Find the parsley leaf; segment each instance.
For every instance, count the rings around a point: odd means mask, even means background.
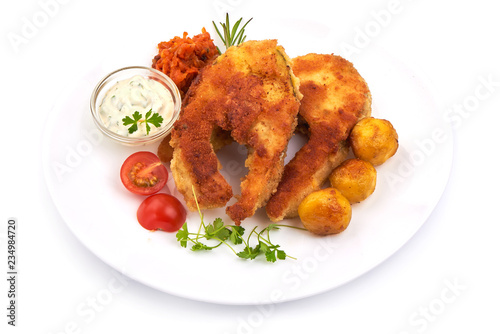
[[[128,130],[128,131],[130,134],[138,130],[138,121],[142,118],[142,114],[141,114],[137,111],[135,111],[132,115],[133,119],[128,116],[122,119],[124,127],[125,126],[132,124],[132,125]]]
[[[189,234],[188,229],[186,221],[176,234],[177,241],[180,241],[181,246],[185,248],[187,247],[187,242],[189,239]]]
[[[284,260],[287,258],[296,259],[287,255],[284,250],[280,249],[280,245],[271,242],[270,235],[270,230],[278,230],[282,227],[287,227],[304,230],[304,228],[297,227],[272,223],[257,233],[257,226],[253,228],[247,238],[243,238],[245,231],[244,227],[233,225],[225,225],[221,218],[217,218],[210,224],[205,224],[203,215],[197,205],[201,221],[197,233],[189,233],[186,222],[177,233],[176,236],[182,247],[186,248],[188,243],[192,243],[191,251],[207,250],[211,250],[224,244],[230,248],[237,257],[244,259],[252,260],[263,255],[267,261],[273,263],[279,260]],[[230,243],[234,245],[244,244],[244,248],[240,251],[236,251]],[[217,241],[213,245],[202,243],[202,239]],[[254,246],[250,245],[252,237],[257,239],[257,244]],[[193,192],[196,202],[197,201],[193,186]]]
[[[200,242],[196,242],[192,247],[191,249],[192,251],[205,250],[211,250],[219,246],[220,244],[213,246],[209,246]]]
[[[287,255],[286,255],[285,251],[281,250],[276,250],[277,254],[277,258],[281,260],[285,260]]]
[[[122,120],[124,126],[131,125],[128,129],[128,132],[131,134],[138,130],[138,123],[145,123],[146,131],[147,136],[151,130],[151,124],[158,128],[164,120],[162,116],[157,113],[152,114],[152,108],[146,113],[144,121],[142,118],[142,114],[136,111],[132,114],[132,118],[129,116],[124,117]]]
[[[252,260],[256,258],[261,252],[260,248],[260,244],[259,244],[254,247],[247,246],[244,250],[236,254],[238,256],[245,259],[250,259]]]
[[[216,218],[213,223],[205,227],[206,237],[206,239],[210,239],[214,238],[222,241],[227,240],[230,236],[231,232],[232,231],[225,227],[223,222],[221,218]]]
[[[265,251],[265,256],[267,261],[272,262],[276,262],[276,256],[275,251],[267,251],[266,253]]]
[[[243,240],[242,237],[244,233],[245,229],[243,227],[239,226],[231,226],[230,242],[231,241],[234,245],[242,244]]]
[[[154,113],[151,117],[152,109],[150,109],[146,114],[145,118],[147,123],[151,123],[152,124],[156,127],[160,127],[162,122],[163,122],[163,117],[157,113]]]

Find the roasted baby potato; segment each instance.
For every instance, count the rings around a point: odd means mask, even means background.
[[[314,192],[308,195],[301,203],[298,208],[298,214],[305,228],[314,234],[321,235],[337,234],[345,230],[350,223],[352,211],[349,201],[335,188],[326,188]]]
[[[335,169],[329,177],[330,182],[332,187],[337,189],[352,204],[360,202],[369,197],[375,190],[377,174],[376,170],[371,163],[360,159],[349,159],[345,161]]]
[[[351,145],[353,152],[356,157],[369,162],[373,165],[376,166],[383,164],[384,162],[395,154],[398,148],[398,135],[392,124],[387,120],[368,117],[361,120],[355,125],[350,134],[349,141]]]

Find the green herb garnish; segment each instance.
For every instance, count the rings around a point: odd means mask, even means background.
[[[218,30],[216,23],[212,21],[216,31],[226,48],[227,49],[234,45],[238,45],[244,42],[246,38],[246,35],[244,35],[245,28],[247,25],[253,18],[252,18],[245,23],[242,28],[238,32],[238,27],[239,27],[243,18],[240,18],[234,25],[232,29],[229,20],[229,16],[226,12],[226,23],[219,22],[222,28],[223,34]],[[223,54],[218,47],[217,47],[219,54]]]
[[[254,227],[247,238],[243,238],[245,230],[242,226],[230,225],[225,225],[221,218],[216,218],[212,224],[205,224],[203,215],[200,211],[193,186],[193,192],[200,217],[201,222],[197,232],[189,232],[187,224],[185,222],[181,229],[177,232],[176,237],[182,247],[187,248],[188,243],[192,244],[191,251],[212,250],[224,244],[230,248],[235,255],[241,258],[252,260],[256,258],[260,255],[264,255],[268,262],[274,262],[288,258],[295,259],[287,254],[278,244],[274,244],[270,238],[270,230],[277,230],[281,227],[287,227],[304,230],[306,229],[293,226],[277,224],[270,224],[259,232],[257,232],[257,227]],[[237,251],[234,246],[244,244],[243,250]],[[251,239],[253,235],[257,239],[254,246],[251,245]],[[216,242],[212,245],[208,245],[205,240],[212,240]]]
[[[131,134],[138,130],[138,123],[145,123],[147,135],[148,135],[151,129],[150,124],[154,125],[156,128],[160,127],[163,121],[163,117],[157,113],[152,114],[152,108],[146,114],[144,119],[142,119],[142,114],[136,111],[132,114],[132,118],[129,116],[124,117],[122,120],[124,126],[131,125],[128,129],[128,132]]]

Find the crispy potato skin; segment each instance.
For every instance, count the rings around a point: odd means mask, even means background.
[[[300,90],[303,95],[299,112],[299,130],[308,134],[309,140],[286,166],[282,179],[275,194],[270,199],[266,207],[267,214],[271,220],[275,222],[287,218],[297,217],[299,204],[310,193],[321,188],[334,168],[340,164],[346,157],[349,150],[347,139],[352,128],[359,119],[371,115],[371,95],[367,84],[350,62],[339,56],[314,53],[298,57],[293,59],[293,73],[300,79]]]
[[[326,188],[324,189],[315,191],[308,195],[299,205],[298,212],[300,218],[305,228],[314,234],[321,235],[337,234],[345,230],[348,226],[351,220],[352,212],[351,206],[348,200],[335,188]]]
[[[335,169],[329,177],[331,187],[335,188],[340,191],[341,194],[348,199],[351,204],[358,203],[366,199],[374,192],[376,185],[377,174],[376,170],[372,164],[366,161],[359,159],[348,159]]]
[[[354,155],[359,158],[369,162],[375,166],[381,165],[396,153],[399,145],[398,142],[398,134],[390,121],[373,117],[369,117],[361,120],[355,125],[350,135],[349,139]]]
[[[179,120],[175,123],[170,144],[174,148],[171,164],[172,173],[178,190],[182,193],[189,209],[196,210],[196,203],[192,191],[193,186],[196,193],[200,209],[223,207],[234,196],[231,187],[219,171],[221,167],[215,153],[216,147],[214,140],[222,145],[227,142],[220,139],[219,133],[230,134],[231,138],[248,148],[248,157],[245,163],[249,170],[248,175],[241,181],[241,193],[237,202],[226,208],[226,213],[236,224],[240,224],[242,220],[253,215],[256,209],[264,205],[275,190],[282,175],[287,145],[296,127],[301,95],[297,86],[298,82],[293,75],[289,61],[282,47],[278,46],[276,40],[249,41],[228,49],[211,64],[203,68],[185,96]]]

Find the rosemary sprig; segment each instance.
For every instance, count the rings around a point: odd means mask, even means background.
[[[243,18],[240,18],[234,25],[232,29],[230,24],[229,17],[228,13],[226,13],[226,23],[220,22],[222,29],[223,33],[222,35],[220,31],[214,21],[212,21],[213,24],[217,33],[225,46],[226,50],[230,47],[234,45],[238,45],[244,42],[246,38],[245,32],[245,28],[247,25],[253,18],[249,20],[243,25],[239,31],[238,30]],[[223,54],[218,47],[217,47],[219,54]]]

